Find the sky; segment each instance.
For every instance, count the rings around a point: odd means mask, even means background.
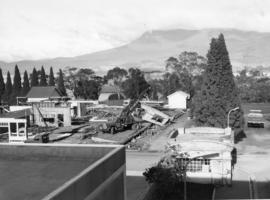
[[[32,60],[59,57],[71,57],[112,48],[128,43],[137,38],[146,31],[161,29],[176,29],[180,28],[189,29],[216,28],[235,28],[243,30],[266,32],[270,32],[270,0],[156,0],[0,0],[0,60],[7,62],[23,60]]]

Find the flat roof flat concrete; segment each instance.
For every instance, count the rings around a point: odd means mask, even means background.
[[[16,145],[0,144],[0,199],[11,200],[32,200],[41,199],[51,193],[69,180],[78,175],[84,170],[98,161],[118,146],[114,145],[105,146],[99,145],[46,145],[28,144]]]

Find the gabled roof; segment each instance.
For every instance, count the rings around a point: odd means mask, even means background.
[[[63,95],[61,93],[56,87],[52,86],[40,86],[36,87],[32,87],[28,93],[26,97],[29,98],[44,98],[59,97],[63,97]]]
[[[180,91],[177,91],[167,96],[168,97],[173,96],[179,94],[187,96],[189,99],[190,95],[188,93],[184,92],[179,90]]]
[[[122,92],[120,88],[118,86],[112,85],[103,85],[100,93],[121,93]]]

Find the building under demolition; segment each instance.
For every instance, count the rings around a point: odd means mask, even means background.
[[[33,124],[40,126],[52,126],[56,127],[69,126],[71,125],[71,107],[67,97],[63,96],[59,90],[55,87],[50,86],[46,87],[32,87],[30,91],[28,93],[26,97],[27,97],[27,103],[32,106],[32,114]]]
[[[37,103],[33,104],[33,109],[32,107],[33,114],[34,124],[40,126],[45,126],[44,121],[48,126],[61,127],[66,126],[70,126],[71,124],[71,116],[70,103],[66,101],[62,102],[63,101],[44,101]]]

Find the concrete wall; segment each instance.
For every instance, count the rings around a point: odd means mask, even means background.
[[[10,106],[9,109],[11,112],[16,111],[28,109],[31,109],[33,107],[31,106]]]
[[[48,126],[54,126],[58,127],[58,114],[62,114],[64,118],[63,123],[64,126],[70,126],[71,124],[71,112],[70,107],[39,107],[40,112],[41,112],[44,117],[49,116],[54,116],[54,123],[47,122]],[[34,106],[33,106],[34,124],[38,125],[39,126],[45,126],[44,121],[43,123],[42,118],[39,113],[36,107]]]
[[[124,147],[120,147],[113,150],[85,170],[84,173],[77,177],[76,177],[70,182],[62,187],[59,188],[43,199],[46,200],[52,199],[55,200],[112,200],[112,199],[119,200],[126,200],[125,183],[125,170],[126,172],[125,163],[125,151]]]
[[[120,200],[125,200],[126,198],[125,174],[126,170],[125,159],[125,150],[124,146],[112,145],[55,145],[43,144],[39,145],[35,144],[26,144],[24,145],[0,145],[0,158],[3,156],[18,160],[22,159],[26,160],[30,158],[34,160],[36,156],[39,159],[57,159],[57,157],[60,159],[66,158],[70,159],[74,159],[80,162],[80,159],[91,159],[93,160],[92,164],[76,176],[72,178],[42,199],[44,200],[113,200],[111,199]]]

